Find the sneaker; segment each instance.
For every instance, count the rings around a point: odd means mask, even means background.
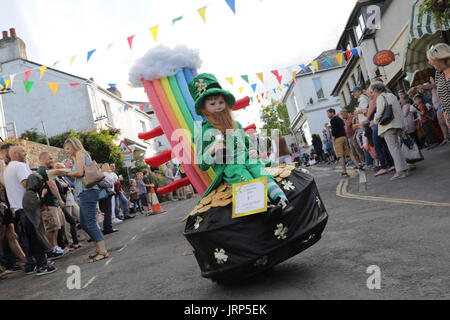
[[[47,257],[49,261],[56,260],[62,257],[67,254],[68,251],[66,250],[62,250],[60,247],[59,249],[55,249],[51,252],[47,254]]]
[[[114,218],[112,221],[112,223],[116,223],[114,224],[120,223],[123,221],[117,218]]]
[[[6,269],[5,272],[7,274],[15,273],[22,270],[22,268],[18,265],[17,264],[13,266],[14,267],[8,268]]]
[[[28,266],[24,268],[26,269],[24,270],[26,274],[34,274],[32,273],[36,272],[37,268],[37,266],[34,266],[32,267]]]
[[[124,220],[132,219],[136,217],[134,216],[132,216],[128,215],[130,216],[126,216],[125,215]]]
[[[47,265],[47,266],[39,268],[36,272],[36,276],[38,276],[50,274],[56,271],[57,271],[57,269],[56,267]]]
[[[344,172],[340,174],[342,175],[340,176],[348,178],[349,177],[348,173]]]

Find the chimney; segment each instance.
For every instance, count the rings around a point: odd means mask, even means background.
[[[4,63],[18,59],[22,59],[27,60],[26,47],[24,41],[17,36],[15,28],[10,28],[9,31],[10,33],[8,37],[8,31],[2,31],[2,37],[0,40],[0,63]]]

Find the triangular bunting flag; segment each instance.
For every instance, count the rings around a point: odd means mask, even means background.
[[[312,61],[311,64],[315,69],[315,71],[319,71],[318,62],[319,61]]]
[[[28,79],[32,70],[28,70],[26,71],[25,72],[25,81],[27,84],[28,80]]]
[[[183,16],[181,16],[172,20],[172,25],[173,25],[177,22],[183,19]]]
[[[131,51],[132,49],[132,45],[133,39],[135,35],[133,35],[127,38],[130,49]]]
[[[336,56],[337,62],[338,60],[339,65],[342,65],[343,61],[343,53],[339,53],[341,54],[337,54]]]
[[[263,84],[264,82],[264,80],[263,73],[258,73],[256,74],[261,81]]]
[[[58,89],[59,83],[55,82],[57,83],[53,83],[49,82],[48,84],[53,93],[53,95],[56,95],[56,93]]]
[[[248,75],[242,75],[241,78],[248,83],[249,83],[249,80]]]
[[[264,93],[263,93],[261,95],[264,99]]]
[[[233,78],[231,77],[227,77],[226,79],[232,86],[233,84]]]
[[[324,61],[323,64],[328,71],[329,69],[329,65],[327,61]]]
[[[116,88],[116,84],[114,83],[110,83],[112,84],[107,84],[112,88]]]
[[[257,84],[252,84],[251,86],[254,92],[256,92],[256,90]]]
[[[14,79],[15,78],[15,74],[11,75],[10,76],[10,89],[12,90],[13,89]]]
[[[34,83],[33,81],[24,81],[24,85],[26,89],[27,93],[29,93]]]
[[[296,79],[297,73],[295,70],[293,73],[293,80],[292,78],[293,83],[296,83]]]
[[[159,25],[155,26],[151,28],[150,29],[151,32],[156,43],[157,41],[157,37]]]
[[[73,63],[76,57],[77,56],[72,56],[70,60],[70,65],[71,67]]]
[[[141,110],[143,111],[147,105],[148,104],[141,104]]]
[[[70,86],[75,87],[79,86],[81,84],[79,83],[69,83]]]
[[[270,71],[276,76],[278,82],[280,83],[278,84],[281,84],[282,78],[283,77],[279,75],[279,71],[275,70],[272,70],[274,71]]]
[[[245,88],[241,87],[239,89],[240,93],[242,93],[244,89]]]
[[[350,60],[351,56],[351,51],[349,50],[345,52],[347,53],[346,54],[347,60]]]
[[[57,64],[61,61],[59,60],[55,62],[54,61],[53,66],[57,66],[55,65]]]
[[[0,78],[0,88],[1,90],[6,89],[6,85],[7,86],[4,78]]]
[[[308,71],[305,65],[304,64],[300,64],[302,65],[299,65],[305,73],[308,73]]]
[[[107,52],[112,46],[113,46],[114,42],[110,43],[109,43],[106,49]]]
[[[352,49],[351,51],[354,56],[359,57],[359,53],[357,48]]]
[[[225,0],[229,7],[230,7],[234,14],[236,14],[235,7],[235,0]]]
[[[328,63],[329,67],[332,67],[333,66],[332,61],[330,57],[328,57],[324,60]]]
[[[134,88],[133,87],[131,83],[127,83],[127,84],[130,88]]]
[[[87,53],[87,61],[88,63],[92,55],[96,50],[97,49],[94,49],[90,51]]]
[[[206,8],[208,6],[203,7],[197,10],[201,17],[204,22],[206,23]]]
[[[38,69],[40,69],[40,78],[41,80],[47,68],[47,66],[42,66]]]

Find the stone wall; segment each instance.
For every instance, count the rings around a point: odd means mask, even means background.
[[[27,152],[27,158],[30,169],[39,168],[39,156],[42,152],[46,152],[50,153],[53,157],[55,163],[57,162],[61,162],[65,159],[70,158],[67,154],[64,149],[54,147],[34,142],[26,140],[18,139],[12,143],[19,145],[24,146]]]

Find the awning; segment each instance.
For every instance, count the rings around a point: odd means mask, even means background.
[[[447,31],[450,27],[450,21],[446,21],[442,27],[439,26],[430,14],[422,14],[420,11],[421,6],[425,0],[417,0],[413,6],[412,11],[409,34],[410,33],[405,57],[404,68],[403,68],[405,72],[413,73],[425,69],[429,67],[428,61],[426,53],[430,45],[442,42],[444,42],[440,31]]]

